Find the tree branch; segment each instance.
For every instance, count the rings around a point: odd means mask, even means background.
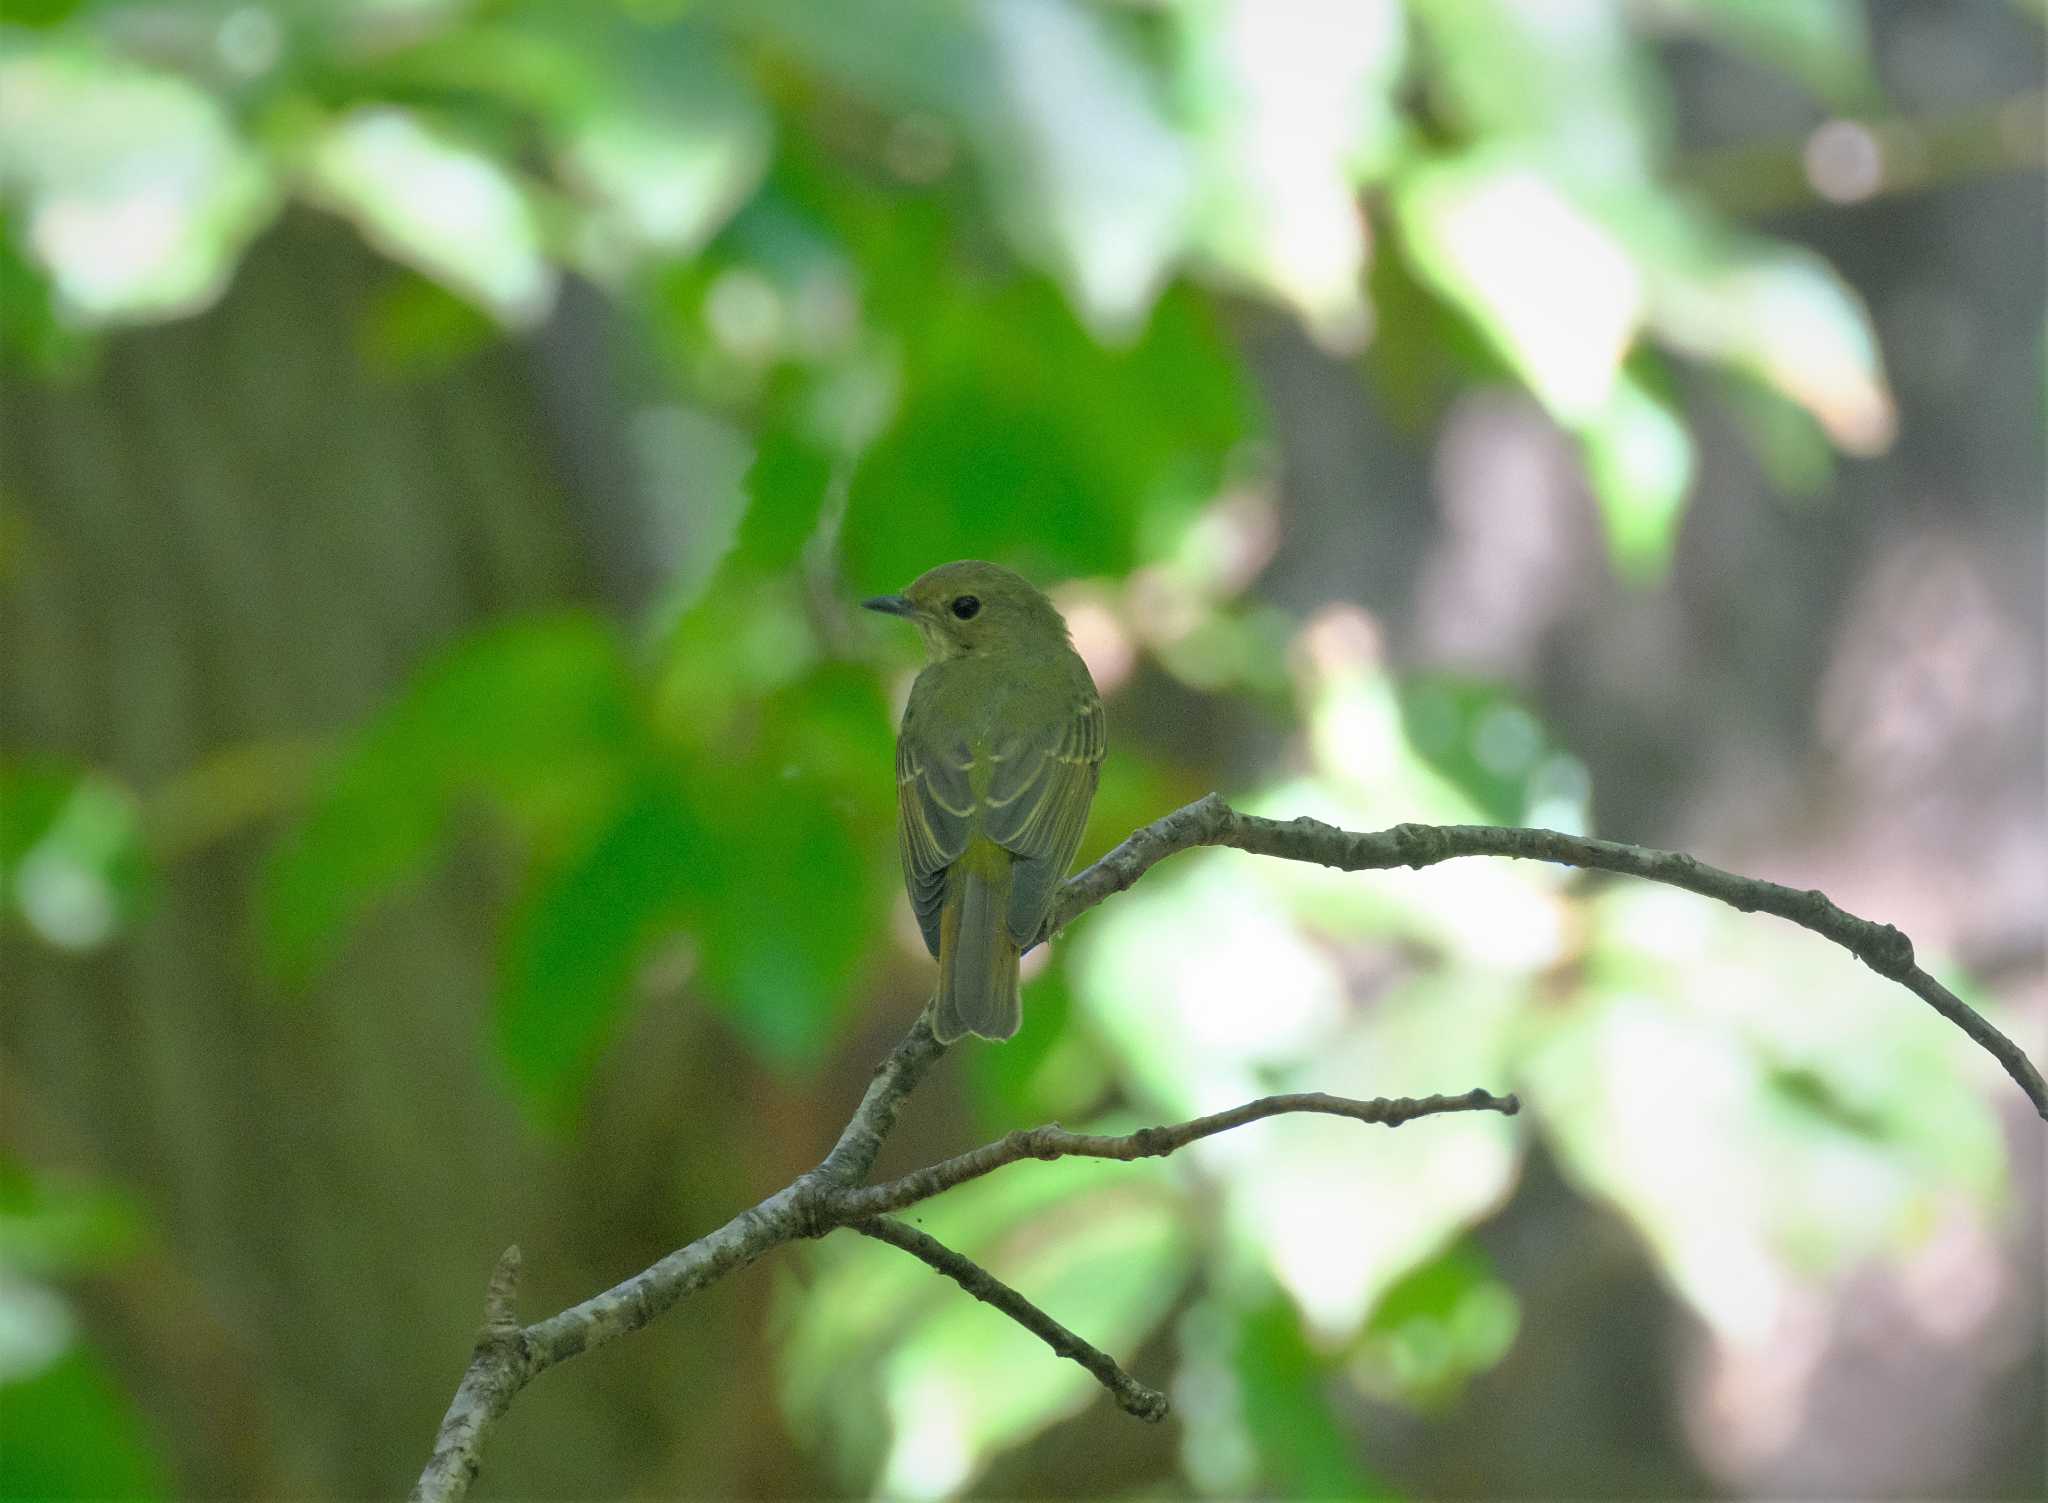
[[[1022,1158],[1092,1157],[1128,1160],[1167,1153],[1203,1137],[1283,1112],[1318,1112],[1389,1125],[1445,1111],[1519,1109],[1516,1099],[1475,1091],[1461,1097],[1363,1101],[1314,1094],[1270,1097],[1212,1116],[1117,1137],[1076,1134],[1054,1125],[1023,1131],[882,1185],[862,1188],[903,1102],[944,1052],[922,1015],[878,1069],[846,1129],[819,1166],[721,1226],[612,1288],[548,1319],[520,1328],[514,1309],[520,1258],[509,1249],[490,1281],[484,1325],[412,1497],[423,1502],[462,1499],[477,1473],[484,1439],[527,1383],[553,1365],[640,1328],[694,1292],[787,1242],[850,1225],[919,1256],[1096,1373],[1128,1410],[1135,1394],[1166,1402],[970,1261],[881,1216]],[[1921,997],[1994,1056],[2048,1119],[2048,1086],[2021,1049],[1915,964],[1911,942],[1895,929],[1847,914],[1818,891],[1801,891],[1721,871],[1685,855],[1531,829],[1402,825],[1380,832],[1354,833],[1304,818],[1284,822],[1243,815],[1213,794],[1138,830],[1102,859],[1064,884],[1043,938],[1049,938],[1091,907],[1131,886],[1161,859],[1198,846],[1219,846],[1350,870],[1418,868],[1462,856],[1491,855],[1612,871],[1685,888],[1738,908],[1775,914],[1823,936]]]
[[[1171,1408],[1165,1395],[1132,1378],[1113,1359],[1060,1324],[1017,1291],[1003,1283],[978,1264],[926,1234],[894,1218],[880,1217],[848,1223],[854,1231],[903,1249],[951,1279],[973,1297],[994,1307],[1043,1340],[1055,1354],[1075,1361],[1095,1377],[1125,1411],[1149,1423],[1164,1419]]]
[[[1401,825],[1377,832],[1350,832],[1304,817],[1284,822],[1241,814],[1213,793],[1138,831],[1063,887],[1047,931],[1048,936],[1109,896],[1126,890],[1161,859],[1200,846],[1218,846],[1352,871],[1427,866],[1468,855],[1530,859],[1624,874],[1700,893],[1744,912],[1765,912],[1788,920],[1842,946],[1876,972],[1912,991],[1991,1054],[2026,1094],[2040,1116],[2048,1120],[2048,1084],[2021,1048],[1916,964],[1911,940],[1895,928],[1846,913],[1816,889],[1801,890],[1724,871],[1684,854],[1524,827]]]
[[[1053,1125],[1014,1131],[999,1140],[877,1186],[837,1190],[829,1200],[833,1219],[851,1222],[897,1211],[1019,1160],[1082,1157],[1127,1161],[1168,1155],[1196,1141],[1264,1118],[1291,1113],[1325,1114],[1394,1127],[1419,1117],[1459,1111],[1489,1110],[1512,1116],[1520,1110],[1516,1096],[1498,1097],[1477,1089],[1456,1097],[1356,1100],[1319,1093],[1272,1095],[1232,1109],[1172,1125],[1148,1127],[1123,1136],[1084,1135]]]

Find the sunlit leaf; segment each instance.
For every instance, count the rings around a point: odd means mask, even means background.
[[[1416,269],[1443,295],[1460,304],[1550,411],[1569,426],[1585,422],[1606,407],[1646,310],[1643,280],[1624,247],[1544,176],[1510,158],[1446,163],[1407,174],[1397,192],[1396,207]]]
[[[356,221],[367,237],[382,250],[476,302],[509,326],[528,326],[541,319],[553,302],[557,273],[544,254],[535,213],[521,184],[497,158],[432,127],[415,113],[388,104],[358,108],[332,124],[313,148],[308,163],[312,187],[325,202]]]
[[[1100,9],[1066,0],[1000,0],[970,8],[934,0],[852,0],[836,7],[742,7],[750,27],[897,113],[918,115],[972,152],[998,218],[1022,257],[1058,277],[1082,317],[1098,332],[1119,337],[1141,324],[1183,246],[1192,207],[1193,171],[1188,145],[1167,119],[1158,79]]]
[[[1192,207],[1193,177],[1187,144],[1163,117],[1152,77],[1121,47],[1096,10],[1058,0],[990,0],[979,10],[991,42],[998,90],[980,121],[992,172],[1013,236],[1027,252],[1042,255],[1058,271],[1081,311],[1099,331],[1117,336],[1142,324],[1182,245]]]
[[[1679,414],[1637,376],[1625,371],[1616,383],[1605,408],[1582,425],[1578,432],[1612,560],[1623,577],[1639,583],[1655,582],[1667,572],[1694,477],[1694,443]]]
[[[1611,1199],[1634,1221],[1675,1287],[1707,1322],[1735,1339],[1753,1339],[1774,1328],[1798,1284],[1880,1255],[1902,1253],[1952,1213],[1986,1215],[2004,1182],[2003,1138],[1984,1096],[1987,1064],[1970,1043],[1918,1001],[1815,936],[1668,890],[1627,886],[1603,895],[1596,905],[1589,1001],[1554,1020],[1532,1055],[1530,1095],[1567,1170],[1584,1188]]]
[[[1661,341],[1684,354],[1726,366],[1760,381],[1808,410],[1840,450],[1860,456],[1882,451],[1895,433],[1896,414],[1872,323],[1860,297],[1825,260],[1801,248],[1740,234],[1673,196],[1620,191],[1599,203],[1601,217],[1629,248],[1645,279],[1647,324]]]
[[[1433,99],[1470,139],[1506,144],[1540,159],[1545,171],[1578,184],[1645,180],[1666,149],[1672,129],[1670,99],[1648,51],[1627,27],[1624,6],[1609,0],[1549,0],[1534,5],[1512,0],[1409,0],[1427,48]]]
[[[560,35],[561,51],[584,61],[601,81],[574,110],[562,111],[553,123],[563,177],[596,200],[600,211],[585,228],[590,237],[618,236],[628,251],[686,254],[699,248],[756,186],[766,163],[772,130],[769,114],[714,36],[672,16],[657,24],[639,24],[606,6],[558,7],[532,9],[529,24]]]
[[[181,78],[115,61],[83,46],[53,40],[10,49],[0,57],[0,195],[19,209],[22,247],[46,271],[64,307],[89,322],[171,317],[196,311],[218,296],[239,253],[273,215],[279,198],[267,167],[237,136],[220,99]]]
[[[1392,98],[1405,58],[1403,12],[1392,0],[1225,0],[1177,9],[1190,56],[1183,67],[1201,86],[1196,93],[1203,190],[1197,227],[1201,246],[1229,271],[1294,306],[1327,344],[1353,348],[1367,331],[1367,313],[1361,297],[1368,243],[1355,185],[1384,167],[1400,127]]]

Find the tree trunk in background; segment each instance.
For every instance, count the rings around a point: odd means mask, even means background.
[[[747,1082],[718,1036],[683,1039],[683,1020],[641,1018],[640,1068],[603,1105],[645,1153],[593,1165],[597,1150],[544,1143],[518,1118],[481,1034],[501,873],[475,854],[413,901],[387,906],[304,997],[280,995],[257,980],[251,901],[259,862],[277,826],[263,819],[172,863],[135,932],[81,960],[11,935],[0,958],[9,1143],[39,1165],[104,1176],[135,1194],[153,1225],[155,1250],[95,1287],[87,1316],[169,1449],[187,1496],[391,1495],[408,1486],[468,1353],[489,1268],[508,1242],[526,1245],[529,1310],[565,1304],[646,1263],[715,1211],[684,1204],[689,1195],[737,1199],[746,1165],[686,1166],[681,1119],[733,1121]],[[89,380],[69,389],[9,381],[3,491],[23,523],[20,565],[0,589],[5,754],[58,754],[109,769],[147,792],[224,748],[336,737],[363,723],[424,654],[483,621],[588,592],[587,549],[537,426],[527,351],[501,343],[419,380],[369,375],[358,357],[365,300],[397,274],[330,222],[297,217],[255,250],[222,305],[202,317],[115,338]],[[687,1342],[656,1337],[536,1390],[493,1445],[485,1492],[589,1496],[644,1485],[687,1456],[692,1490],[727,1492],[743,1434],[773,1423],[771,1384],[721,1405],[706,1401],[758,1317],[729,1287],[698,1302]]]

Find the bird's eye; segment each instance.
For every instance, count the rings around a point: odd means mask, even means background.
[[[970,595],[963,595],[953,599],[950,605],[951,612],[957,618],[964,621],[973,618],[981,608],[981,603],[978,598]]]

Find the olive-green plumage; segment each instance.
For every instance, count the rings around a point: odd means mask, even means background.
[[[992,564],[968,561],[933,568],[900,594],[865,601],[869,608],[907,617],[919,626],[932,658],[913,684],[898,740],[899,838],[906,885],[926,942],[940,966],[932,1021],[937,1038],[949,1042],[967,1033],[1007,1040],[1019,1028],[1018,967],[1020,954],[1037,940],[1081,840],[1105,747],[1102,707],[1091,678],[1053,604],[1020,576]]]

